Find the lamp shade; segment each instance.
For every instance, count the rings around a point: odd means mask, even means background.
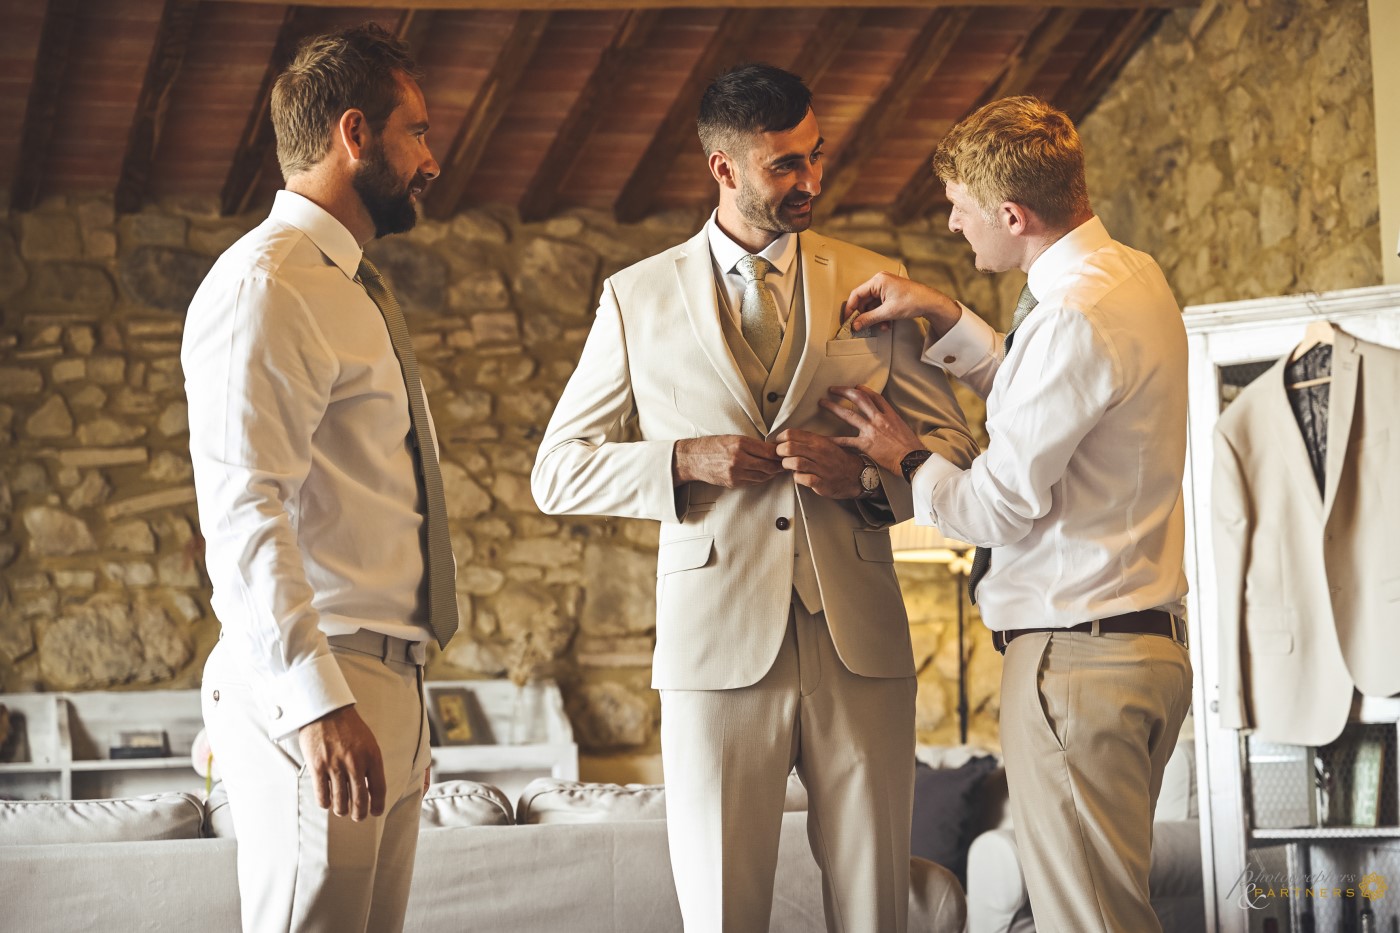
[[[965,542],[947,537],[937,527],[918,525],[911,520],[890,527],[890,536],[894,559],[901,562],[915,562],[949,564],[960,558],[973,546]]]

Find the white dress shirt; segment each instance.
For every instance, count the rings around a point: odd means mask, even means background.
[[[273,710],[275,738],[354,701],[325,637],[365,629],[416,641],[428,640],[420,493],[408,440],[411,424],[405,383],[381,313],[355,278],[363,252],[351,232],[322,208],[295,193],[279,191],[270,217],[222,254],[193,298],[187,317],[182,354],[190,412],[190,441],[199,511],[216,614]]]
[[[965,472],[935,455],[915,473],[912,486],[917,521],[969,542],[993,548],[991,568],[976,592],[982,617],[992,630],[1067,626],[1132,611],[1158,607],[1180,615],[1187,586],[1183,570],[1184,515],[1181,491],[1186,449],[1187,345],[1180,310],[1161,271],[1151,257],[1113,241],[1099,219],[1092,218],[1049,247],[1030,267],[1027,284],[1040,302],[1017,330],[1010,353],[1003,353],[1003,337],[965,308],[959,322],[926,348],[924,359],[958,377],[986,399],[989,446]]]
[[[785,232],[757,254],[750,254],[718,226],[717,211],[712,213],[706,227],[719,295],[735,324],[742,329],[741,306],[746,283],[736,264],[747,255],[756,255],[771,263],[772,269],[765,279],[765,284],[772,293],[779,311],[780,323],[784,332],[791,313],[800,273],[799,264],[798,236]]]

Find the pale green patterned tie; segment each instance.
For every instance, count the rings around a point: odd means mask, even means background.
[[[745,281],[745,286],[741,303],[741,328],[743,336],[766,370],[771,368],[782,342],[782,329],[776,302],[765,282],[767,276],[773,269],[772,264],[758,256],[746,255],[737,262],[736,267]]]
[[[396,355],[400,364],[408,396],[411,425],[409,437],[414,454],[419,484],[424,494],[427,550],[426,559],[429,604],[428,621],[440,647],[445,647],[459,624],[455,590],[455,566],[447,520],[444,492],[437,454],[430,426],[417,361],[401,308],[378,271],[368,258],[363,258],[359,268],[359,278],[369,296],[381,311]]]

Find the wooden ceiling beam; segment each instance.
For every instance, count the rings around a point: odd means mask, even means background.
[[[966,112],[971,113],[993,100],[1026,93],[1045,64],[1076,23],[1080,15],[1078,10],[1058,10],[1044,12],[1017,49],[1009,56],[1002,72],[983,92]],[[944,187],[930,169],[933,156],[932,150],[894,200],[891,219],[896,223],[904,223],[928,213],[943,198]]]
[[[118,213],[138,212],[144,202],[153,164],[168,112],[172,92],[184,62],[196,16],[198,0],[166,0],[134,114],[115,194],[115,208]]]
[[[512,10],[590,11],[665,9],[681,6],[698,9],[730,9],[736,6],[733,0],[688,0],[678,4],[676,0],[397,0],[392,6],[401,9],[451,11]],[[906,0],[895,5],[908,8],[981,7],[985,8],[1030,6],[1109,10],[1171,9],[1197,6],[1202,0]],[[764,8],[857,8],[890,7],[890,0],[761,0]],[[310,7],[362,8],[382,8],[385,0],[301,0],[300,5]],[[280,0],[204,0],[204,2],[278,3]]]
[[[750,9],[728,9],[675,96],[666,115],[614,203],[614,215],[620,222],[635,222],[650,213],[656,194],[681,151],[695,143],[695,123],[699,100],[705,89],[722,70],[735,64],[743,58],[747,41],[759,24],[760,12]]]
[[[626,12],[608,46],[601,53],[598,63],[569,111],[529,184],[519,206],[521,219],[528,222],[546,218],[553,212],[584,144],[615,99],[640,52],[645,49],[662,15],[659,10]]]
[[[1057,95],[1057,102],[1076,123],[1086,116],[1162,17],[1161,11],[1144,10],[1124,15],[1123,22],[1106,30],[1097,46],[1066,81]]]
[[[425,210],[432,217],[443,220],[455,213],[462,201],[471,179],[499,122],[504,115],[516,88],[525,74],[550,20],[551,14],[545,11],[532,10],[519,13],[510,34],[500,49],[491,72],[481,87],[441,165],[441,174],[430,190]]]
[[[435,14],[434,10],[410,8],[401,13],[396,25],[395,36],[406,44],[411,54],[415,59],[420,56],[431,32]]]
[[[78,0],[47,0],[23,124],[20,130],[15,171],[11,186],[10,206],[12,210],[27,211],[37,204],[42,193],[45,168],[61,91],[67,70],[70,48],[79,6]]]
[[[889,83],[865,113],[850,134],[831,170],[824,180],[821,194],[817,201],[819,216],[830,216],[857,181],[862,169],[871,158],[879,153],[889,135],[902,123],[910,106],[920,94],[957,43],[972,15],[969,9],[947,12],[935,11],[910,45],[906,54],[891,76]]]
[[[847,7],[828,9],[820,17],[809,38],[788,70],[800,77],[809,89],[813,90],[844,49],[850,38],[859,27],[864,15],[863,11]]]
[[[270,105],[273,86],[280,73],[291,60],[304,30],[304,20],[299,19],[297,6],[287,6],[260,88],[221,190],[220,208],[223,215],[237,214],[246,210],[266,170],[270,153],[275,149],[275,134],[270,117]]]

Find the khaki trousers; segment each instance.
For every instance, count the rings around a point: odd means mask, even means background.
[[[772,669],[760,682],[745,688],[709,691],[663,690],[661,737],[666,785],[669,850],[686,933],[763,933],[768,930],[787,777],[795,765],[809,795],[808,842],[822,873],[826,924],[830,933],[904,933],[907,919],[914,756],[914,678],[879,679],[854,676],[839,660],[822,614],[812,615],[794,601],[787,634]]]
[[[206,663],[202,691],[203,713],[217,768],[227,790],[238,844],[237,867],[244,933],[304,931],[393,933],[402,929],[416,849],[424,770],[429,763],[428,733],[418,665],[333,646],[334,655],[356,698],[356,710],[374,733],[384,759],[387,790],[384,814],[358,822],[320,808],[295,735],[274,741],[268,737],[278,711],[252,686],[246,673],[221,640]]]
[[[1162,929],[1148,901],[1153,817],[1163,775],[1191,699],[1191,670],[1187,649],[1170,639],[1151,635],[1065,633],[1026,634],[1011,642],[1006,651],[1002,685],[1001,736],[1017,845],[1037,930],[1041,933],[1151,933]]]

